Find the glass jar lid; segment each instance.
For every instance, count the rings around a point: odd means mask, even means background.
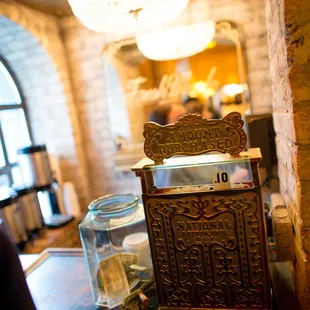
[[[88,207],[89,211],[95,213],[99,213],[101,217],[114,217],[125,216],[129,214],[134,211],[137,205],[139,200],[138,196],[131,194],[113,194],[111,195],[107,195],[99,198],[90,203]]]

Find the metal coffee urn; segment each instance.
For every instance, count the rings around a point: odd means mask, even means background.
[[[25,227],[29,235],[38,232],[42,228],[44,223],[37,195],[37,189],[32,187],[30,188],[14,188],[18,196],[18,200],[21,205],[23,212]]]
[[[61,214],[56,195],[57,182],[54,180],[48,156],[47,150],[45,145],[33,145],[18,150],[18,162],[22,175],[24,188],[33,188],[37,191],[37,195],[42,215],[43,215],[44,222],[47,226],[56,227],[64,225],[71,221],[73,217],[65,214]]]
[[[163,126],[150,122],[145,124],[144,131],[145,142],[144,149],[147,156],[131,169],[140,177],[143,192],[142,196],[146,218],[155,277],[161,310],[218,309],[271,309],[268,261],[262,189],[258,172],[258,164],[261,159],[260,149],[254,149],[244,152],[247,138],[243,130],[243,122],[239,113],[234,112],[229,114],[221,120],[207,120],[198,115],[190,114],[179,119],[175,124]],[[175,155],[188,155],[171,158]]]
[[[13,196],[3,197],[0,200],[0,218],[3,222],[3,226],[5,226],[7,234],[14,243],[22,249],[28,238],[25,227],[23,212],[22,207],[18,200],[17,200],[16,196],[12,195]]]
[[[48,156],[47,150],[45,145],[32,145],[34,146],[25,147],[18,150],[18,163],[22,173],[23,181],[25,187],[33,187],[44,186],[52,184],[53,178]]]

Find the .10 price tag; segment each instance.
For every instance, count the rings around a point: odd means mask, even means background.
[[[213,185],[215,190],[222,190],[229,189],[231,188],[230,177],[229,173],[226,171],[215,171],[212,176]]]

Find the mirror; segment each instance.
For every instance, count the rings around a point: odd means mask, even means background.
[[[184,103],[188,97],[198,98],[204,109],[214,118],[220,118],[233,111],[237,111],[244,115],[250,110],[246,63],[244,48],[244,37],[242,29],[235,23],[228,21],[218,21],[216,25],[216,33],[213,39],[203,51],[187,58],[159,61],[149,60],[139,51],[135,37],[106,45],[103,52],[105,88],[105,96],[108,103],[110,126],[115,143],[122,152],[136,148],[141,150],[141,145],[144,141],[143,134],[143,126],[149,119],[151,113],[162,100],[178,100]]]

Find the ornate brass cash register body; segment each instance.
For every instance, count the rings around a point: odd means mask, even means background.
[[[154,123],[146,123],[144,129],[146,158],[142,160],[132,168],[141,180],[143,201],[146,217],[154,270],[161,309],[270,309],[270,289],[262,192],[258,171],[258,164],[261,158],[260,149],[252,149],[242,153],[246,145],[246,136],[242,128],[243,122],[239,113],[231,113],[221,120],[206,120],[197,115],[186,115],[173,125],[161,126]],[[172,157],[174,155],[191,155]],[[201,155],[208,152],[213,152],[207,155]]]

